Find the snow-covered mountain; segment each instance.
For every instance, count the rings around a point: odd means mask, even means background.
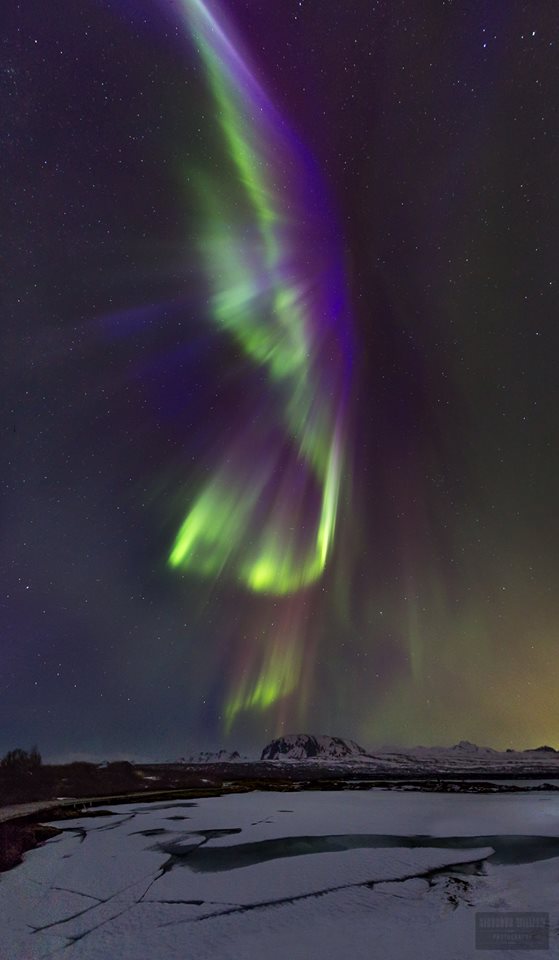
[[[274,769],[284,761],[291,769],[298,763],[318,765],[323,770],[329,769],[337,776],[410,776],[436,777],[440,775],[500,775],[521,776],[543,774],[559,778],[559,751],[550,746],[541,746],[525,750],[499,750],[486,746],[479,746],[465,739],[451,746],[379,747],[367,750],[355,741],[341,737],[300,733],[280,737],[265,745],[259,763],[273,762]],[[185,764],[257,763],[235,750],[220,749],[216,751],[205,751],[170,762]]]
[[[452,746],[380,747],[367,751],[354,741],[336,737],[298,734],[278,738],[267,745],[262,752],[261,761],[286,762],[290,764],[300,761],[318,764],[336,771],[337,775],[390,776],[407,775],[432,777],[448,774],[474,775],[498,773],[511,776],[537,774],[545,770],[546,776],[559,776],[559,752],[551,747],[544,746],[526,750],[510,750],[500,751],[490,747],[480,746],[465,740]]]
[[[455,752],[461,752],[465,754],[473,755],[473,754],[477,755],[481,754],[488,755],[496,754],[498,751],[489,747],[481,747],[467,740],[463,740],[449,748]]]
[[[366,751],[354,741],[338,737],[324,736],[317,736],[305,734],[283,736],[272,741],[263,749],[261,760],[289,759],[293,760],[310,759],[336,759],[362,757],[366,755]]]

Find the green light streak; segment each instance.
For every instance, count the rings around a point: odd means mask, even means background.
[[[314,413],[325,400],[316,396],[304,295],[297,283],[284,279],[285,254],[276,228],[284,219],[280,213],[280,195],[266,182],[266,150],[258,145],[269,131],[254,115],[254,104],[220,54],[220,44],[226,44],[230,54],[236,55],[214,19],[199,0],[186,1],[186,10],[216,104],[216,112],[230,156],[251,207],[258,239],[249,257],[237,233],[231,209],[219,199],[219,191],[198,178],[207,213],[203,253],[212,283],[212,318],[217,327],[229,331],[252,362],[267,369],[271,381],[284,386],[288,395],[284,411],[287,430],[323,493],[314,543],[302,553],[282,535],[281,524],[271,519],[264,523],[258,549],[242,549],[256,499],[245,487],[231,494],[232,477],[211,482],[198,496],[178,532],[168,560],[170,567],[184,567],[205,576],[219,574],[233,556],[237,579],[252,591],[286,595],[315,582],[324,570],[334,537],[341,470],[341,460],[328,409]],[[263,316],[259,289],[265,276],[269,315]]]
[[[232,443],[218,468],[194,499],[178,531],[168,558],[168,566],[210,577],[226,574],[254,593],[288,597],[316,582],[324,572],[334,543],[343,463],[343,414],[340,410],[339,383],[324,370],[323,354],[332,350],[324,341],[324,319],[313,299],[312,284],[318,282],[305,274],[306,250],[295,250],[293,237],[302,236],[289,183],[300,172],[297,153],[283,131],[283,125],[219,23],[201,0],[182,0],[188,26],[203,65],[233,174],[231,184],[223,173],[218,181],[204,173],[189,171],[189,182],[194,181],[204,212],[199,248],[210,287],[210,319],[215,328],[233,339],[253,365],[265,372],[268,383],[271,437],[283,432],[284,440],[274,440],[252,469],[247,464],[251,457],[250,442]],[[291,640],[261,653],[256,676],[253,668],[236,686],[224,709],[228,729],[242,710],[264,710],[293,691],[300,680],[302,654]]]
[[[240,682],[235,692],[228,701],[224,709],[225,729],[229,732],[238,714],[249,709],[264,711],[276,702],[294,692],[299,680],[301,665],[301,655],[292,642],[285,647],[274,645],[267,656],[256,680],[251,682],[245,679]]]

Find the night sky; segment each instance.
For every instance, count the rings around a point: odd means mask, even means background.
[[[365,744],[449,744],[465,738],[495,747],[559,746],[559,600],[557,294],[559,24],[555,2],[426,0],[225,0],[206,9],[199,0],[13,0],[4,12],[0,138],[3,190],[3,466],[0,751],[36,743],[47,758],[132,756],[171,758],[222,745],[254,752],[278,733],[305,732],[350,736]]]

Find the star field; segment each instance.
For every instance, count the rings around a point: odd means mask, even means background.
[[[227,67],[210,42],[205,57],[182,5],[156,0],[127,3],[61,0],[55,12],[34,2],[11,5],[0,58],[0,82],[6,106],[0,128],[4,172],[5,360],[2,575],[2,749],[38,742],[44,756],[174,756],[225,743],[251,750],[277,733],[301,730],[352,737],[366,744],[470,741],[503,747],[557,743],[558,520],[557,373],[558,29],[551,5],[434,3],[237,0],[212,7],[267,97],[271,119],[265,129],[245,90],[234,88],[235,111],[274,211],[288,209],[293,227],[268,240],[312,292],[291,335],[305,331],[301,379],[270,388],[269,366],[256,364],[231,306],[232,338],[218,332],[211,301],[228,270],[215,262],[216,237],[235,236],[228,253],[250,266],[256,332],[268,298],[293,276],[277,264],[259,266],[258,222],[231,153],[214,78]],[[262,477],[255,514],[226,534],[236,546],[208,577],[193,564],[168,565],[179,532],[219,468],[222,487],[248,494]],[[351,335],[352,368],[339,457],[339,499],[319,564],[311,552],[340,399],[338,344]],[[313,451],[318,481],[293,462],[288,499],[268,486],[272,448],[283,471],[294,448],[285,448],[285,395],[294,385],[325,414],[320,423],[286,418],[293,442]],[[339,270],[348,313],[328,340],[318,319],[329,315],[330,280]],[[277,560],[286,542],[306,576]],[[266,530],[274,565],[257,567]],[[214,244],[205,260],[199,253],[204,236]],[[283,570],[285,591],[269,589]],[[310,243],[298,225],[312,223]],[[202,205],[202,180],[213,185]],[[292,497],[303,486],[299,510]]]

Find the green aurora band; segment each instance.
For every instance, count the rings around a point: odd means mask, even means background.
[[[335,230],[313,164],[263,91],[222,24],[201,0],[183,0],[186,24],[200,58],[227,156],[221,176],[188,170],[189,180],[195,183],[202,211],[199,252],[209,289],[209,318],[215,330],[231,339],[264,380],[267,395],[254,425],[243,425],[187,511],[168,556],[168,565],[212,579],[222,575],[256,593],[288,598],[320,580],[333,550],[345,456],[351,349],[340,254],[333,236]],[[286,637],[258,656],[257,674],[251,681],[245,671],[224,710],[229,727],[242,709],[266,708],[295,689],[301,668],[301,654]]]

